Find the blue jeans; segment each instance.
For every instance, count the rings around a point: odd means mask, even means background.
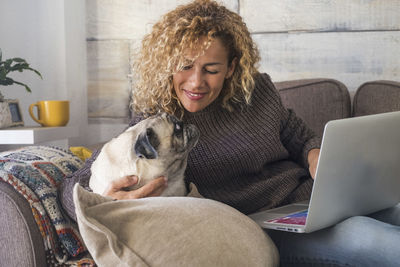
[[[269,235],[275,243],[280,253],[281,266],[294,266],[298,267],[307,266],[378,266],[382,267],[391,266],[400,266],[400,203],[396,206],[367,216],[355,216],[341,222],[334,226],[308,234],[299,234],[287,232],[268,230]]]

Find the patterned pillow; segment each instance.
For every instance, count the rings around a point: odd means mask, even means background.
[[[65,177],[80,169],[84,162],[70,152],[57,147],[41,146],[29,146],[15,150],[0,152],[0,179],[10,184],[22,195],[26,198],[30,205],[35,219],[41,232],[47,250],[46,255],[55,255],[55,260],[61,263],[69,261],[76,256],[82,256],[87,250],[78,231],[77,225],[66,216],[59,204],[57,197],[57,193],[58,187]]]

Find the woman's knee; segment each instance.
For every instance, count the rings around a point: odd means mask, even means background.
[[[337,244],[343,246],[341,249],[346,255],[348,262],[358,262],[364,266],[374,266],[375,263],[386,266],[392,266],[397,260],[399,251],[397,245],[400,235],[399,227],[382,222],[369,217],[361,216],[354,216],[336,225],[334,228],[336,228],[333,237],[338,241]]]
[[[276,232],[271,235],[278,247],[281,257],[282,266],[304,263],[321,265],[326,264],[333,264],[337,266],[344,266],[348,265],[353,266],[396,266],[398,257],[398,240],[400,240],[400,234],[399,227],[384,223],[369,217],[361,216],[356,216],[347,219],[339,223],[332,227],[328,228],[308,234],[300,234],[280,232]]]
[[[379,211],[370,215],[370,217],[374,218],[383,222],[384,222],[395,225],[400,226],[400,203],[395,206],[390,208]]]
[[[333,227],[334,235],[339,236],[347,240],[350,244],[353,243],[368,245],[378,237],[381,235],[383,236],[392,235],[397,231],[394,229],[398,227],[376,220],[376,219],[364,216],[355,216],[349,218],[345,220]],[[375,246],[377,244],[372,244]]]
[[[339,227],[345,229],[349,229],[352,231],[365,227],[374,223],[373,221],[374,219],[364,216],[353,216],[337,224],[336,227]]]

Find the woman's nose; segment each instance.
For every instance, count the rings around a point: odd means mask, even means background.
[[[202,71],[196,68],[193,68],[191,74],[189,78],[190,86],[191,84],[192,89],[195,88],[201,87],[203,85],[204,79]]]

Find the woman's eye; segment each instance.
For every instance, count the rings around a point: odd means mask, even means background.
[[[207,70],[207,68],[205,71],[210,74],[216,74],[219,72],[217,71]]]
[[[188,65],[186,66],[185,66],[181,69],[184,70],[188,70],[192,68],[192,65]]]

